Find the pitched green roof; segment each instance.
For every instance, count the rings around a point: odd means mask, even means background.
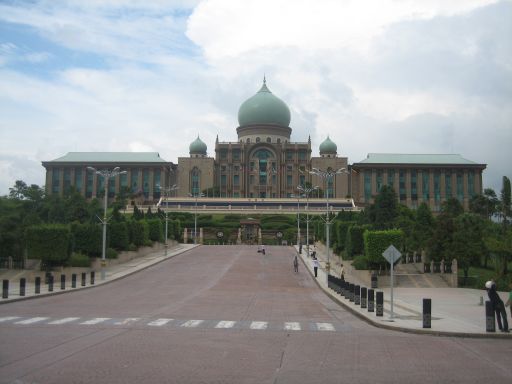
[[[373,153],[369,153],[367,158],[359,162],[358,164],[449,164],[472,165],[477,165],[478,163],[468,160],[457,154],[395,154]]]
[[[101,163],[115,162],[116,163],[131,163],[135,162],[140,163],[164,163],[168,162],[161,158],[158,152],[70,152],[65,155],[50,162],[78,162]]]

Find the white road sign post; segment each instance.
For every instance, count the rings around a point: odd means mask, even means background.
[[[401,253],[392,245],[390,245],[382,254],[385,259],[390,263],[391,267],[390,279],[391,291],[391,312],[390,317],[392,320],[394,316],[393,307],[393,277],[394,263],[400,259],[401,255]]]

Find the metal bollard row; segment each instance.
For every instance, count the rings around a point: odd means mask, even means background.
[[[351,283],[345,280],[329,275],[328,278],[328,287],[332,289],[355,305],[370,312],[375,312],[377,317],[384,317],[384,295],[382,291],[376,291],[373,287],[376,280],[372,280],[372,288],[369,288]],[[431,328],[431,321],[432,317],[431,313],[432,309],[432,302],[430,298],[423,298],[423,315],[422,313],[423,328]],[[494,332],[494,312],[489,312],[488,310],[487,315],[488,332]]]
[[[45,284],[47,284],[47,292],[53,292],[54,288],[54,276],[50,273],[47,272],[45,275]],[[19,288],[18,295],[22,297],[26,296],[27,292],[27,278],[20,278],[19,283]],[[7,279],[2,279],[2,299],[8,299],[9,295],[10,281]],[[37,295],[41,293],[41,277],[37,275],[34,279],[34,294]],[[60,290],[66,290],[66,275],[61,273],[60,278]],[[73,273],[71,276],[71,288],[77,288],[77,274]],[[81,285],[82,287],[86,286],[87,278],[87,273],[83,272],[81,275]],[[95,271],[90,271],[90,285],[95,285]]]

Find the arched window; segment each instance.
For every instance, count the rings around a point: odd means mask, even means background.
[[[267,143],[271,143],[271,138],[269,137],[267,137],[266,140]]]
[[[281,139],[279,137],[277,140],[278,145],[279,144],[281,143]]]
[[[247,138],[246,141],[246,143],[250,143],[250,138]]]
[[[200,172],[198,168],[194,167],[191,171],[190,175],[191,177],[191,184],[190,182],[191,188],[191,193],[193,196],[197,196],[200,192]]]
[[[260,137],[256,137],[256,143],[259,143],[260,141]]]

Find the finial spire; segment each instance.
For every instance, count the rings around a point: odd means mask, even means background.
[[[264,72],[264,75],[263,84],[266,85],[266,76]]]

